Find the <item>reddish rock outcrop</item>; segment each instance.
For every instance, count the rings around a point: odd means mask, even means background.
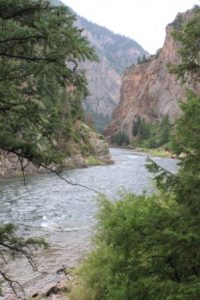
[[[99,59],[99,63],[93,62],[89,62],[87,61],[81,64],[81,68],[85,71],[90,95],[85,99],[84,104],[85,111],[88,111],[99,114],[101,113],[106,116],[111,117],[113,111],[118,105],[120,96],[121,76],[122,72],[131,64],[136,62],[138,58],[144,55],[148,56],[148,53],[135,41],[115,33],[101,26],[92,23],[77,15],[77,26],[84,29],[83,34],[87,37],[91,44],[95,49]]]
[[[120,130],[126,132],[131,139],[132,135],[132,131],[133,121],[136,115],[138,115],[147,120],[161,119],[165,114],[169,115],[169,118],[172,122],[180,113],[180,109],[178,103],[179,100],[184,100],[185,96],[185,88],[176,77],[175,75],[169,73],[167,66],[169,63],[176,64],[178,63],[180,58],[177,53],[178,44],[174,40],[171,34],[175,26],[180,19],[186,19],[184,14],[179,14],[174,22],[166,27],[166,38],[163,46],[155,56],[151,56],[146,62],[135,66],[129,67],[125,72],[122,79],[121,94],[119,106],[115,109],[110,126],[105,131],[105,135],[110,136]],[[189,17],[187,12],[186,17]]]

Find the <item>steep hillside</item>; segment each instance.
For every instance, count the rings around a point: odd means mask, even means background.
[[[83,17],[77,16],[80,27],[84,28],[84,30],[92,44],[97,50],[99,55],[103,55],[107,60],[112,68],[119,74],[120,74],[124,71],[126,67],[133,63],[137,61],[137,57],[149,54],[135,41],[122,35],[116,34],[106,28],[90,22]]]
[[[138,58],[148,54],[139,44],[132,40],[123,36],[116,34],[105,28],[92,23],[81,17],[77,16],[77,23],[79,27],[84,28],[84,32],[93,46],[95,47],[99,57],[99,63],[87,63],[83,64],[83,67],[86,71],[86,75],[88,80],[88,84],[91,95],[85,100],[84,107],[87,113],[89,111],[93,113],[95,121],[97,119],[97,114],[103,114],[101,115],[111,117],[113,111],[119,103],[121,80],[121,74],[127,67],[129,65],[136,62]],[[99,121],[103,124],[97,124],[101,129],[106,125],[101,118]]]
[[[113,111],[118,105],[120,97],[121,75],[128,66],[137,62],[138,57],[148,56],[148,54],[138,43],[131,39],[114,33],[106,28],[93,23],[80,16],[76,15],[77,21],[77,26],[84,29],[83,34],[86,35],[91,43],[95,48],[99,57],[99,63],[93,63],[87,62],[81,65],[86,72],[86,76],[88,80],[88,85],[90,93],[90,96],[85,99],[84,106],[85,111],[92,113],[94,122],[95,122],[97,127],[101,130],[106,126],[111,116]],[[58,5],[63,3],[59,0],[51,0],[53,4]]]
[[[174,29],[179,27],[189,16],[190,12],[185,13],[187,14],[179,14],[173,23],[169,24],[166,29],[166,37],[163,47],[158,51],[157,55],[151,57],[142,63],[135,66],[134,65],[128,68],[124,73],[122,81],[120,101],[119,105],[114,112],[111,124],[106,130],[106,135],[111,135],[118,131],[123,131],[127,133],[130,139],[132,138],[133,122],[137,116],[149,121],[157,120],[161,119],[164,115],[168,115],[170,120],[173,121],[180,112],[178,104],[178,100],[184,100],[185,88],[176,77],[176,76],[169,73],[167,66],[170,63],[175,64],[179,62],[179,57],[177,53],[178,45],[173,39],[171,34]]]
[[[36,6],[34,1],[24,1],[15,1],[12,8],[6,1],[4,8],[6,18],[2,22],[2,29],[1,34],[4,42],[0,44],[1,82],[1,104],[0,125],[1,129],[0,144],[0,176],[12,175],[24,170],[32,172],[32,167],[28,169],[27,162],[33,162],[37,168],[41,167],[45,168],[50,166],[57,168],[61,166],[86,165],[106,161],[109,156],[108,146],[101,135],[95,133],[81,121],[83,120],[82,96],[88,94],[84,92],[86,85],[80,70],[75,70],[74,66],[78,63],[80,56],[85,60],[94,60],[96,56],[88,41],[82,36],[80,29],[74,26],[71,12],[67,9],[54,11],[48,3],[40,0]],[[20,18],[16,20],[16,15],[20,10]]]

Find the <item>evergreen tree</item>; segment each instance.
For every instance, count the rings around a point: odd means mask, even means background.
[[[119,146],[128,145],[130,143],[129,138],[126,132],[120,131],[115,134],[111,136],[111,143],[117,144]]]
[[[47,166],[52,163],[61,162],[63,148],[61,147],[73,133],[73,125],[76,120],[82,118],[81,100],[87,95],[86,79],[83,72],[78,69],[78,63],[87,59],[92,60],[97,59],[94,50],[90,46],[86,38],[81,35],[81,30],[74,25],[75,18],[67,7],[62,6],[56,7],[44,0],[0,0],[0,149],[7,152],[16,154],[20,160],[27,159],[37,166]],[[0,226],[0,248],[1,262],[6,261],[9,256],[14,257],[18,255],[25,256],[34,267],[34,265],[28,250],[32,247],[46,244],[39,240],[18,238],[15,234],[15,227],[11,225]],[[16,293],[16,282],[12,281],[7,274],[3,272],[1,263],[0,274],[8,283]]]
[[[181,162],[180,166],[181,166],[178,178],[175,182],[173,187],[175,190],[178,201],[185,204],[194,214],[198,214],[199,210],[200,192],[200,163],[199,159],[200,151],[200,97],[190,90],[187,90],[187,101],[181,104],[183,114],[176,123],[175,129],[172,138],[173,149],[176,154],[185,153],[186,157]],[[187,80],[193,86],[199,83],[200,79],[200,62],[199,58],[200,52],[198,45],[200,40],[200,9],[197,5],[193,11],[193,16],[187,23],[183,25],[181,29],[173,33],[174,38],[180,42],[181,46],[179,52],[181,59],[181,63],[178,65],[172,66],[171,71],[184,81]]]
[[[181,46],[178,51],[180,55],[181,59],[181,63],[177,65],[171,65],[170,70],[174,73],[185,82],[185,81],[190,82],[194,84],[199,81],[200,73],[200,58],[199,53],[200,33],[199,35],[200,29],[200,25],[199,21],[200,17],[200,10],[199,6],[195,6],[192,13],[193,15],[187,23],[188,24],[183,24],[183,20],[181,20],[181,27],[180,25],[177,31],[176,29],[173,33],[174,38],[179,42]]]
[[[169,142],[171,126],[170,124],[168,115],[165,115],[161,121],[159,128],[159,133],[160,145],[163,145],[168,143]]]
[[[142,121],[140,116],[137,115],[135,119],[133,121],[132,133],[135,138],[136,135],[137,137],[140,131],[141,121]]]
[[[0,149],[15,153],[19,156],[27,158],[38,165],[43,164],[48,165],[51,161],[59,161],[57,138],[62,127],[70,132],[69,119],[73,123],[76,118],[81,116],[81,100],[87,93],[86,83],[84,74],[78,68],[78,61],[96,58],[93,50],[85,38],[81,36],[81,30],[73,25],[75,19],[66,7],[52,7],[46,0],[18,0],[0,0],[0,7],[1,28],[0,35],[0,82],[1,86],[0,99]]]
[[[103,198],[100,202],[100,211],[98,215],[99,222],[95,241],[96,247],[86,261],[82,269],[82,283],[83,287],[82,294],[86,291],[88,300],[120,300],[145,299],[149,300],[160,299],[167,300],[190,299],[195,300],[200,298],[200,226],[199,222],[200,204],[200,97],[189,91],[187,101],[181,105],[183,113],[176,123],[173,135],[173,144],[176,154],[183,152],[187,155],[180,161],[178,174],[172,174],[152,161],[148,168],[156,174],[156,182],[159,189],[159,193],[150,197],[145,195],[139,196],[126,194],[116,203]],[[199,9],[195,8],[196,13],[193,19],[183,26],[181,30],[174,35],[182,44],[180,51],[182,62],[173,68],[185,80],[188,75],[190,80],[195,78],[197,84],[199,80],[199,74],[192,61],[197,64],[200,51],[199,46],[200,30],[196,31],[200,23]],[[197,52],[193,54],[194,44]]]
[[[135,136],[135,144],[137,144],[144,147],[150,148],[154,148],[159,147],[168,143],[169,142],[170,132],[170,125],[169,118],[167,115],[163,117],[161,121],[156,120],[152,121],[146,121],[139,116],[135,116],[137,117],[133,120],[132,134],[134,138]]]

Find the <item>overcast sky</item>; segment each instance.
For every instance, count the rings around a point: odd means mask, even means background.
[[[110,29],[116,33],[119,33],[129,37],[135,40],[146,50],[152,54],[156,52],[156,50],[162,47],[165,35],[165,28],[167,24],[173,21],[178,12],[183,12],[191,8],[196,4],[200,4],[200,0],[62,0],[65,4],[69,6],[80,15],[100,25],[102,25]]]

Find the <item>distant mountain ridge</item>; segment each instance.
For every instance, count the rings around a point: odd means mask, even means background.
[[[123,35],[114,33],[110,30],[105,27],[96,24],[84,18],[77,15],[78,22],[80,26],[86,30],[84,31],[89,32],[88,37],[93,45],[96,49],[99,55],[104,55],[109,62],[112,67],[114,68],[117,73],[122,74],[127,67],[128,66],[137,61],[138,57],[144,55],[149,55],[137,42]]]
[[[84,29],[83,34],[86,35],[91,44],[96,50],[99,57],[99,63],[84,62],[80,67],[85,70],[88,83],[88,87],[91,95],[84,100],[84,108],[87,113],[91,113],[98,129],[102,130],[108,123],[113,111],[118,105],[120,97],[121,79],[121,75],[128,66],[137,63],[138,57],[149,56],[148,52],[143,49],[136,41],[121,35],[113,33],[111,30],[91,22],[80,16],[75,13],[77,19],[76,24],[79,27]],[[51,2],[55,5],[64,5],[60,0],[52,0]]]

